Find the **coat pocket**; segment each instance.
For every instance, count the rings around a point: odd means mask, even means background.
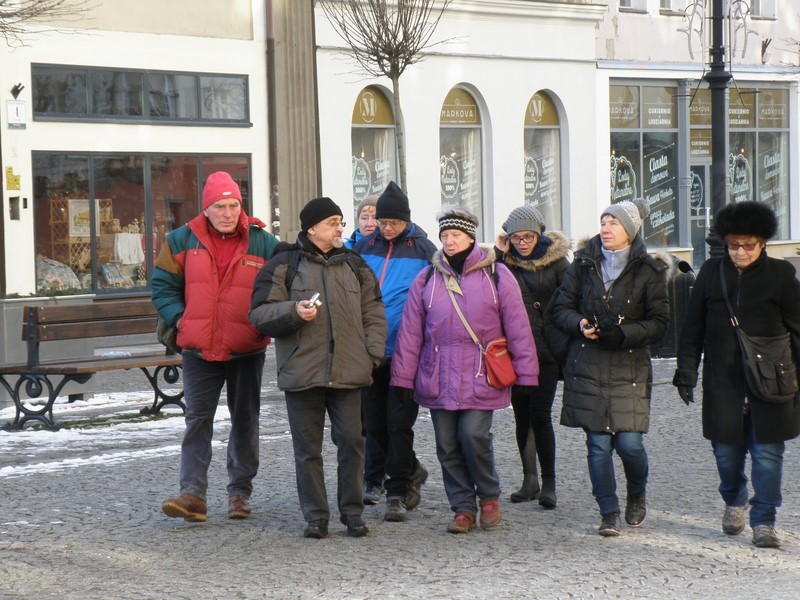
[[[416,390],[421,396],[427,398],[437,398],[440,394],[440,354],[438,346],[434,345],[429,345],[424,348],[420,359],[416,384]]]

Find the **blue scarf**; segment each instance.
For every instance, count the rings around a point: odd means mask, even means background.
[[[511,254],[517,258],[523,260],[534,260],[544,257],[553,241],[543,234],[541,234],[536,245],[530,255],[526,256],[521,255],[515,246],[511,245]]]

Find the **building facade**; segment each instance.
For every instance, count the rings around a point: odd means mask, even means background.
[[[242,186],[246,208],[288,239],[296,234],[298,208],[313,195],[329,195],[346,210],[399,176],[396,106],[390,80],[364,75],[349,57],[349,51],[316,3],[244,0],[128,3],[108,0],[73,22],[55,23],[57,31],[35,31],[25,47],[1,47],[0,89],[5,97],[0,118],[0,159],[3,171],[3,294],[147,293],[150,271],[165,233],[197,214],[204,177],[218,169],[230,170]],[[441,206],[459,203],[481,217],[480,242],[491,243],[510,210],[526,202],[538,206],[550,227],[563,229],[575,239],[596,233],[601,210],[614,200],[645,197],[652,211],[643,229],[649,248],[673,251],[698,266],[706,256],[705,237],[710,220],[710,93],[703,79],[708,60],[708,39],[698,7],[684,0],[540,1],[516,0],[453,0],[419,63],[409,67],[400,80],[408,191],[414,220],[433,234]],[[730,200],[753,199],[770,203],[780,216],[780,239],[770,246],[772,255],[793,254],[800,231],[800,106],[798,102],[800,11],[778,0],[762,0],[749,3],[752,13],[730,41],[729,160]]]

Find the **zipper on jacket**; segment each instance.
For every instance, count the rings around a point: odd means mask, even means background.
[[[382,288],[383,281],[388,267],[389,259],[392,253],[393,248],[394,240],[389,240],[389,247],[384,263],[379,280],[379,287]]]

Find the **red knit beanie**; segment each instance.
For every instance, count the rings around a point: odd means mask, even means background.
[[[207,179],[203,190],[202,205],[203,211],[216,202],[225,199],[235,198],[242,202],[241,193],[239,187],[227,172],[220,171],[212,173]]]

